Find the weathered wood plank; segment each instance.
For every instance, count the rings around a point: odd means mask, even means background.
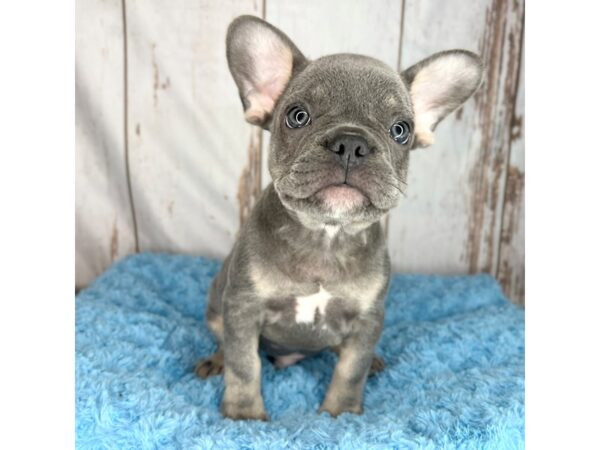
[[[283,30],[309,59],[315,59],[322,56],[335,53],[354,53],[363,54],[380,59],[393,67],[397,67],[401,30],[401,16],[402,0],[385,0],[381,1],[355,0],[350,3],[343,0],[308,0],[301,2],[268,1],[266,7],[266,20]],[[270,135],[265,132],[262,181],[263,187],[272,181],[267,168],[268,143]]]
[[[488,64],[485,84],[474,99],[438,127],[435,146],[412,153],[407,196],[389,220],[389,237],[392,260],[395,270],[452,273],[488,271],[497,275],[510,298],[520,302],[523,295],[523,141],[518,131],[522,110],[522,82],[514,113],[522,34],[523,1],[491,0],[466,4],[417,0],[355,1],[350,8],[342,0],[293,2],[238,0],[220,2],[177,0],[166,7],[160,2],[126,0],[128,25],[129,115],[124,115],[123,19],[119,0],[93,1],[77,4],[77,58],[76,193],[77,285],[85,285],[115,259],[135,250],[135,234],[126,176],[125,144],[129,142],[131,178],[142,250],[165,250],[223,257],[231,247],[238,225],[246,219],[263,186],[271,180],[266,169],[268,135],[244,123],[236,88],[226,66],[224,37],[227,25],[237,15],[247,13],[262,16],[288,33],[309,58],[340,52],[362,53],[379,58],[395,67],[406,67],[438,50],[459,47],[482,53]],[[123,129],[126,116],[129,120],[127,142]]]
[[[85,286],[117,259],[136,250],[132,213],[127,184],[124,133],[124,73],[122,5],[120,0],[90,0],[76,4],[76,181],[76,286],[81,287]]]
[[[400,205],[390,216],[389,248],[394,269],[404,271],[447,273],[467,272],[468,268],[463,255],[466,243],[469,212],[469,185],[467,177],[477,150],[477,143],[471,141],[476,133],[475,106],[472,99],[455,114],[447,118],[437,127],[435,144],[431,148],[415,150],[411,155],[406,194]],[[404,69],[435,52],[451,48],[463,48],[478,52],[477,38],[483,35],[485,25],[484,20],[487,2],[471,2],[468,8],[458,8],[450,2],[418,1],[407,0],[405,4],[403,39],[400,65]]]
[[[523,1],[490,0],[470,3],[458,8],[455,2],[443,2],[406,0],[401,64],[404,68],[437,51],[452,48],[464,48],[481,54],[487,65],[484,84],[475,97],[437,127],[436,143],[430,148],[413,152],[409,171],[407,197],[402,205],[391,214],[389,240],[393,266],[396,270],[445,273],[460,273],[485,271],[496,274],[505,179],[510,143],[510,124],[518,74],[523,6]]]
[[[500,240],[500,251],[498,269],[498,278],[506,295],[515,303],[524,304],[525,300],[525,206],[524,185],[525,181],[524,114],[524,60],[522,51],[521,58],[520,73],[518,83],[518,92],[511,127],[511,135],[510,154],[505,191],[503,216]]]
[[[480,157],[471,172],[472,189],[471,194],[471,209],[467,254],[470,272],[485,271],[496,275],[500,243],[500,232],[507,170],[510,151],[514,103],[516,99],[521,55],[521,46],[524,5],[523,1],[494,0],[486,12],[486,31],[480,44],[480,51],[489,67],[487,81],[475,97],[482,139]]]
[[[252,159],[258,147],[256,132],[244,122],[242,109],[235,85],[228,70],[225,54],[225,37],[227,26],[233,18],[241,14],[262,15],[262,3],[251,0],[231,0],[218,2],[191,0],[180,0],[169,3],[127,0],[129,59],[129,124],[131,181],[138,222],[140,250],[161,250],[224,257],[231,248],[239,223],[245,216],[257,191],[256,161]],[[239,213],[238,199],[242,206]]]
[[[239,180],[238,187],[239,220],[241,225],[247,220],[253,207],[260,196],[262,189],[261,177],[262,175],[262,150],[263,130],[259,127],[253,125],[247,151],[247,163],[243,170]]]

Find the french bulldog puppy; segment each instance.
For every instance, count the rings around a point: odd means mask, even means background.
[[[242,15],[230,24],[226,38],[228,64],[240,94],[246,120],[271,132],[268,166],[273,182],[265,189],[211,287],[206,315],[208,324],[219,343],[218,352],[197,364],[196,372],[201,378],[224,373],[225,389],[221,407],[223,415],[235,419],[268,419],[261,394],[261,364],[258,348],[263,348],[279,368],[329,348],[340,355],[330,385],[320,409],[334,417],[345,412],[361,414],[364,386],[369,372],[381,369],[384,363],[373,353],[383,327],[384,303],[390,277],[390,262],[380,220],[398,202],[404,188],[411,149],[433,144],[435,126],[475,92],[482,80],[482,62],[477,55],[460,49],[437,53],[400,73],[378,60],[355,54],[337,54],[309,61],[284,33],[261,19]]]

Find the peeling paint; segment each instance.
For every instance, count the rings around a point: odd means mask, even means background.
[[[509,218],[510,220],[504,222],[501,237],[501,243],[509,243],[512,235],[516,230],[516,224],[519,217],[515,215],[518,211],[523,199],[525,175],[518,167],[510,166],[508,171],[505,194],[505,204],[510,207],[505,209],[509,211],[511,215]]]
[[[153,79],[153,103],[156,108],[158,101],[158,91],[167,89],[172,85],[168,76],[165,79],[165,81],[161,82],[161,77],[158,66],[156,58],[156,45],[154,42],[152,45],[152,57]]]
[[[110,254],[111,262],[113,262],[116,260],[118,253],[118,229],[116,223],[116,218],[113,224],[111,236]]]
[[[505,202],[500,242],[501,261],[498,271],[498,279],[506,295],[515,303],[524,304],[525,288],[524,284],[525,270],[523,254],[523,228],[524,194],[525,174],[517,167],[511,165],[508,169],[504,202]]]
[[[262,190],[261,185],[261,152],[262,130],[258,127],[253,126],[247,152],[247,162],[241,174],[238,185],[237,197],[239,205],[239,210],[240,226],[244,224],[248,218],[253,207],[260,195]]]
[[[461,106],[456,112],[455,114],[456,120],[460,121],[460,119],[461,121],[463,116],[464,110],[464,106]]]
[[[514,115],[512,119],[511,126],[511,141],[515,141],[521,138],[522,136],[523,121],[523,117],[522,116]]]
[[[481,134],[481,143],[478,157],[470,172],[469,179],[471,198],[466,255],[470,273],[483,271],[495,274],[499,247],[500,220],[502,212],[504,191],[512,127],[512,114],[517,88],[521,46],[523,6],[522,2],[508,2],[508,0],[493,0],[486,13],[485,31],[480,46],[480,52],[486,64],[485,83],[475,96],[476,110],[478,114],[478,124]]]

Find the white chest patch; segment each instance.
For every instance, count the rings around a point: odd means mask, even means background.
[[[333,238],[339,232],[340,228],[340,226],[338,225],[324,225],[324,228],[329,238]]]
[[[319,284],[319,290],[317,293],[305,296],[298,296],[296,299],[296,310],[295,319],[297,323],[313,323],[317,309],[323,317],[328,302],[333,296],[328,292]]]

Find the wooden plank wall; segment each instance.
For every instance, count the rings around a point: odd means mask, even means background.
[[[525,293],[525,232],[524,221],[525,217],[524,186],[525,173],[524,118],[524,60],[522,51],[521,58],[517,97],[512,116],[510,142],[511,140],[510,155],[508,163],[504,200],[504,207],[500,240],[500,251],[497,277],[505,289],[506,294],[520,303],[524,303]]]
[[[136,250],[134,219],[128,190],[125,148],[124,108],[124,57],[123,18],[120,0],[86,0],[77,3],[76,10],[76,220],[76,285],[80,287],[85,285],[115,260]]]
[[[486,64],[484,83],[474,98],[439,125],[434,146],[413,152],[409,171],[407,197],[402,205],[391,214],[389,240],[392,259],[396,270],[455,274],[485,272],[499,275],[500,244],[505,208],[504,195],[514,135],[512,128],[519,73],[524,7],[523,2],[492,0],[469,3],[469,7],[457,8],[455,2],[407,0],[404,11],[404,27],[401,64],[404,68],[442,48],[465,48],[482,55]],[[514,253],[515,261],[508,257],[503,264],[515,266],[515,274],[501,277],[505,289],[515,302],[524,302],[520,287],[512,286],[513,281],[523,284],[522,244],[518,238],[513,242],[521,248],[521,254]],[[523,200],[515,198],[516,204],[508,205],[511,210],[519,211]]]
[[[278,0],[178,0],[168,3],[144,0],[80,0],[77,5],[77,153],[76,196],[77,248],[76,269],[78,286],[86,285],[115,259],[132,252],[151,250],[198,254],[222,258],[229,251],[240,223],[245,220],[261,190],[271,180],[266,169],[268,133],[245,124],[235,86],[227,69],[224,39],[227,25],[237,14],[259,15],[284,30],[310,59],[339,51],[371,55],[400,70],[437,51],[450,48],[467,48],[482,55],[486,63],[485,83],[477,95],[438,127],[435,146],[412,152],[407,195],[386,221],[393,268],[404,272],[453,273],[489,272],[498,277],[511,300],[522,303],[524,296],[524,174],[522,49],[524,0],[483,0],[479,2],[442,2],[434,0],[322,1],[285,2]]]
[[[133,198],[137,220],[139,247],[141,251],[170,251],[222,257],[233,242],[238,225],[238,187],[246,162],[246,149],[252,137],[251,126],[244,121],[239,99],[226,64],[224,38],[228,24],[239,14],[262,15],[262,4],[251,0],[208,1],[184,0],[170,2],[167,9],[163,3],[144,0],[126,0],[128,64],[129,163]],[[242,204],[248,203],[243,195]]]

